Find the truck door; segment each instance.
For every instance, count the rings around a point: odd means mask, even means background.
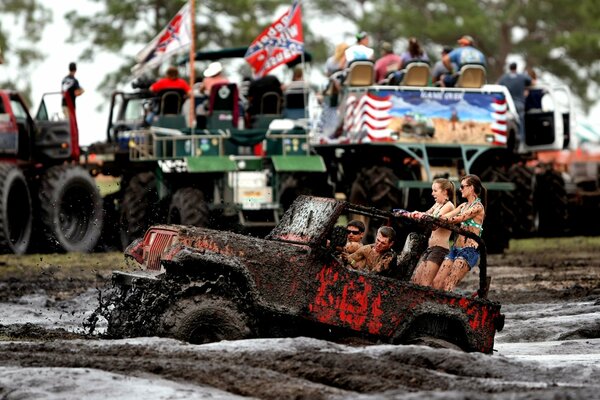
[[[35,119],[38,129],[35,140],[35,145],[38,156],[58,161],[68,159],[72,156],[73,140],[72,131],[76,131],[76,127],[75,116],[65,109],[62,105],[63,94],[59,92],[45,93],[42,97]]]
[[[571,95],[566,87],[536,87],[530,89],[525,104],[525,143],[520,150],[527,151],[552,150],[561,150],[567,146],[569,141],[570,131]]]

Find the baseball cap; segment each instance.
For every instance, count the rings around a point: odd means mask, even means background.
[[[360,32],[356,34],[356,39],[359,41],[367,37],[368,36],[367,32],[363,31]]]
[[[471,45],[474,43],[474,39],[471,36],[467,35],[463,35],[457,42],[462,45]]]
[[[387,42],[383,42],[381,45],[381,50],[385,52],[389,53],[393,52],[393,47],[391,43]]]

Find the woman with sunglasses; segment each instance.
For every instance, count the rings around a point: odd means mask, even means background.
[[[449,253],[449,239],[451,234],[450,230],[443,228],[434,226],[428,241],[428,247],[422,255],[412,276],[411,281],[422,286],[431,286],[434,278],[438,272],[445,256]],[[442,216],[454,210],[455,194],[455,186],[450,180],[443,178],[438,178],[433,181],[432,186],[432,196],[435,201],[432,207],[428,210],[424,212],[415,211],[404,215],[412,218],[417,219],[427,215],[437,218]]]
[[[453,211],[439,218],[451,224],[460,224],[462,228],[478,235],[482,235],[487,193],[480,180],[476,175],[467,175],[462,178],[460,188],[461,196],[468,201],[461,204]],[[479,252],[478,245],[475,240],[459,235],[450,249],[433,281],[433,288],[449,291],[453,290],[466,274],[470,270],[479,262]]]

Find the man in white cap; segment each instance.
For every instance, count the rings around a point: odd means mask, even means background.
[[[447,87],[453,87],[458,79],[458,71],[465,65],[474,64],[486,66],[486,59],[484,55],[481,51],[474,47],[474,41],[472,37],[468,35],[463,35],[457,42],[460,46],[442,57],[443,65],[451,72],[443,77],[443,85]],[[453,70],[455,66],[458,70]]]

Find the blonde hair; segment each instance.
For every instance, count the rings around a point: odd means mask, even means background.
[[[334,59],[336,62],[340,62],[345,55],[346,48],[347,50],[349,46],[347,43],[339,43],[335,48],[334,55]]]
[[[454,204],[456,203],[456,191],[455,186],[453,182],[445,178],[437,178],[433,180],[433,182],[438,184],[442,190],[445,190],[448,196],[449,201],[451,201],[453,205]]]

